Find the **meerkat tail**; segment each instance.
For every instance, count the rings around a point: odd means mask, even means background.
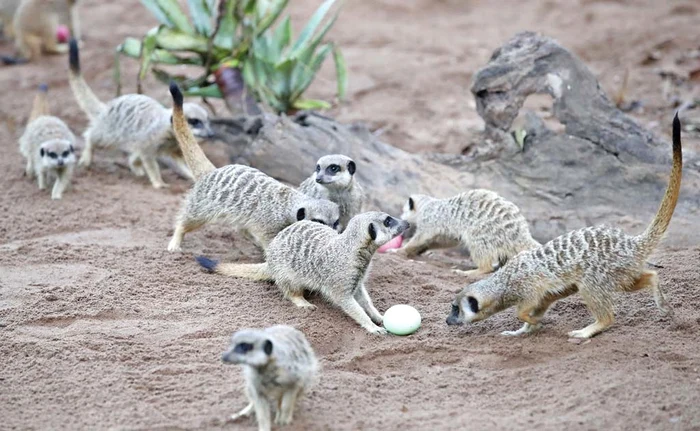
[[[673,120],[673,164],[668,185],[665,194],[655,217],[649,226],[641,236],[642,241],[648,245],[649,249],[654,248],[662,238],[668,227],[678,200],[681,182],[682,172],[682,163],[681,126],[677,112]]]
[[[259,281],[273,281],[272,277],[268,272],[267,263],[251,264],[243,264],[221,263],[203,256],[199,256],[195,258],[199,264],[205,269],[210,272],[221,274],[226,276],[242,278]]]
[[[39,90],[35,96],[31,112],[28,121],[29,123],[41,116],[50,115],[50,113],[47,98],[48,87],[46,84],[42,84],[39,86]]]
[[[170,91],[173,98],[173,103],[172,122],[174,134],[183,154],[186,163],[196,180],[203,175],[216,169],[207,157],[197,142],[191,131],[186,118],[183,112],[183,95],[176,83],[170,82]]]
[[[91,120],[100,115],[105,110],[105,104],[100,101],[82,77],[80,67],[78,44],[75,39],[71,39],[69,43],[70,84],[76,100],[81,108]]]

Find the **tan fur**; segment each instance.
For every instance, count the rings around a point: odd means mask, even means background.
[[[148,96],[137,94],[122,95],[106,104],[99,100],[81,76],[77,42],[70,41],[70,82],[75,98],[90,120],[90,125],[84,134],[85,146],[79,162],[81,166],[90,167],[95,147],[117,147],[128,154],[128,163],[133,173],[138,176],[146,174],[154,188],[168,187],[161,176],[157,157],[168,157],[175,163],[178,172],[188,178],[192,177],[175,140],[171,125],[172,111]],[[186,123],[192,124],[191,128],[201,139],[212,136],[207,112],[199,105],[187,103],[183,108]]]
[[[303,297],[304,290],[321,293],[328,301],[337,306],[370,333],[383,334],[387,331],[379,326],[384,318],[373,305],[365,286],[365,281],[369,273],[371,258],[377,249],[408,228],[408,223],[379,212],[368,212],[356,216],[351,219],[346,230],[341,234],[326,226],[306,221],[296,223],[280,232],[272,241],[266,251],[266,262],[258,265],[223,264],[201,257],[197,259],[202,266],[212,271],[230,276],[261,280],[273,280],[286,298],[299,307],[316,308]]]
[[[405,246],[391,251],[410,257],[420,254],[430,249],[452,247],[458,244],[469,250],[472,259],[477,266],[477,270],[467,271],[456,271],[467,275],[491,273],[495,265],[501,265],[521,251],[540,246],[531,236],[527,222],[517,206],[489,190],[477,189],[446,199],[438,199],[423,195],[412,195],[404,206],[402,217],[416,227],[415,233]]]
[[[36,177],[40,189],[45,189],[48,182],[55,177],[51,199],[62,199],[62,194],[69,184],[72,176],[75,163],[74,147],[75,137],[67,126],[58,117],[50,116],[46,96],[46,88],[44,87],[36,95],[28,124],[19,141],[20,151],[27,161],[25,174],[31,178]]]
[[[184,160],[192,173],[194,179],[197,180],[203,175],[216,169],[214,165],[212,164],[198,144],[190,129],[183,111],[183,104],[176,103],[173,107],[173,117],[172,126],[176,140],[182,152]]]
[[[315,383],[318,370],[318,363],[313,350],[302,332],[285,325],[278,325],[263,329],[244,329],[236,332],[232,337],[229,349],[221,357],[225,363],[242,365],[246,385],[245,391],[250,403],[243,409],[230,417],[234,420],[255,413],[259,431],[270,431],[272,423],[272,410],[276,411],[274,423],[278,425],[287,425],[291,423],[298,398]]]
[[[615,293],[651,289],[657,306],[663,314],[672,314],[659,285],[657,273],[644,267],[645,262],[661,239],[668,226],[675,207],[680,189],[682,170],[681,126],[677,116],[673,120],[673,164],[668,187],[656,216],[649,226],[640,236],[630,236],[618,229],[603,226],[593,227],[572,231],[553,240],[540,247],[522,252],[512,259],[499,271],[487,278],[471,284],[459,293],[452,305],[452,311],[447,320],[448,325],[479,321],[515,305],[518,318],[525,323],[518,331],[505,331],[505,335],[518,335],[532,332],[538,329],[543,315],[552,303],[575,293],[580,293],[594,318],[594,323],[582,329],[570,332],[569,336],[579,338],[589,338],[607,329],[614,321],[613,297]]]
[[[66,44],[57,44],[57,26],[62,23],[67,24],[72,37],[79,38],[79,21],[76,9],[77,0],[22,0],[18,6],[13,18],[12,30],[14,31],[16,48],[20,57],[29,60],[39,58],[43,53],[56,54],[65,54],[69,49]]]

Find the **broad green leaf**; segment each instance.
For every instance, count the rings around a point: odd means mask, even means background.
[[[140,61],[140,65],[137,82],[137,89],[138,93],[141,93],[141,81],[144,79],[150,65],[153,52],[156,46],[156,35],[158,31],[158,28],[154,28],[149,31],[144,38],[141,44]]]
[[[217,84],[213,84],[205,87],[192,87],[188,89],[183,92],[184,96],[188,97],[192,97],[196,96],[210,98],[224,98]]]
[[[238,24],[233,12],[236,5],[236,0],[220,0],[225,3],[220,4],[219,12],[222,12],[222,16],[217,17],[221,20],[218,31],[214,38],[213,45],[226,50],[231,51],[236,44],[236,31]]]
[[[194,30],[187,16],[181,8],[177,0],[156,0],[157,4],[159,5],[162,12],[167,15],[168,19],[172,22],[172,27],[188,34],[194,34]]]
[[[120,45],[115,51],[114,66],[113,75],[113,79],[116,85],[116,95],[118,98],[121,94],[121,90],[122,86],[121,81],[121,68],[120,64],[121,50],[123,45]]]
[[[276,61],[278,61],[283,51],[289,44],[292,36],[292,32],[291,23],[288,15],[282,22],[275,30],[272,35],[272,43],[271,43]]]
[[[189,34],[165,27],[161,26],[156,36],[157,44],[163,49],[171,51],[194,51],[200,53],[206,53],[208,49],[208,44],[207,39],[202,36]]]
[[[246,61],[243,66],[242,71],[243,76],[246,87],[253,89],[253,91],[257,93],[257,86],[258,88],[257,82],[251,61]]]
[[[170,19],[167,14],[164,13],[156,0],[141,0],[141,2],[155,17],[161,24],[171,27],[174,27],[174,23]]]
[[[185,58],[177,56],[163,49],[154,49],[151,58],[152,63],[177,65],[182,64],[196,65],[203,66],[202,59],[198,56],[189,57]],[[134,38],[128,38],[116,49],[121,53],[133,58],[140,58],[141,52],[141,41]]]
[[[212,29],[212,11],[209,9],[208,0],[189,0],[187,1],[189,9],[196,31],[203,36],[210,36]]]
[[[293,106],[295,109],[304,110],[327,109],[331,108],[331,104],[327,102],[322,100],[310,99],[299,99],[293,102]]]
[[[332,6],[336,0],[326,0],[316,11],[311,18],[302,31],[299,37],[293,46],[291,56],[295,57],[309,44],[316,30],[328,11]]]
[[[347,69],[345,60],[340,50],[337,46],[334,46],[333,51],[335,67],[336,71],[337,89],[338,100],[344,100],[346,95],[348,83]]]

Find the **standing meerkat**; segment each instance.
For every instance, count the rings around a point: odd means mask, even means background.
[[[231,416],[232,421],[248,415],[254,412],[257,420],[259,431],[269,431],[271,427],[271,410],[275,409],[276,413],[274,422],[279,425],[289,425],[292,421],[297,399],[315,383],[318,365],[313,349],[302,332],[286,325],[278,325],[263,329],[246,329],[236,332],[232,337],[230,347],[222,356],[223,363],[242,365],[245,381],[245,391],[250,403],[239,412]]]
[[[273,240],[266,251],[266,262],[259,264],[223,264],[201,256],[196,259],[207,270],[230,276],[257,280],[274,281],[285,297],[298,307],[316,308],[303,297],[304,290],[318,292],[331,303],[338,307],[370,333],[385,334],[386,330],[380,327],[384,318],[374,306],[365,286],[369,271],[371,258],[378,248],[406,230],[410,226],[406,221],[398,220],[382,212],[367,212],[356,216],[351,219],[346,230],[341,234],[325,226],[316,223],[304,222],[297,223],[280,232]]]
[[[49,54],[64,54],[69,50],[66,44],[58,44],[57,39],[57,29],[60,23],[66,23],[72,37],[80,38],[79,23],[77,8],[78,0],[23,0],[19,1],[13,0],[3,0],[0,9],[5,14],[15,8],[12,20],[12,24],[9,29],[14,35],[18,58],[4,58],[5,63],[9,64],[25,62],[40,57],[44,51]]]
[[[72,176],[75,163],[74,145],[75,141],[74,135],[62,120],[49,114],[48,103],[45,96],[48,90],[47,85],[42,85],[36,95],[27,126],[19,141],[20,152],[27,160],[25,174],[31,178],[36,176],[39,188],[43,191],[50,180],[55,179],[51,196],[54,200],[61,199],[63,191],[67,188]]]
[[[361,212],[364,200],[364,191],[355,179],[356,163],[349,157],[338,154],[323,156],[318,160],[314,174],[301,183],[299,190],[308,195],[316,198],[329,200],[339,205],[340,209],[340,231],[344,230],[350,219]]]
[[[596,321],[592,325],[569,333],[570,337],[589,338],[607,329],[614,322],[613,297],[616,292],[632,292],[647,288],[652,291],[656,305],[665,316],[672,313],[659,286],[657,273],[645,267],[646,260],[661,240],[668,227],[678,199],[682,173],[681,125],[676,113],[673,122],[673,165],[668,186],[656,216],[642,234],[635,236],[627,235],[619,229],[602,226],[579,229],[560,236],[540,247],[520,253],[495,274],[468,286],[459,293],[453,303],[451,313],[447,319],[449,325],[478,321],[516,305],[518,318],[525,323],[518,331],[505,331],[504,335],[518,335],[532,332],[539,329],[542,317],[553,302],[579,292]]]
[[[176,222],[173,236],[168,247],[168,251],[180,251],[184,234],[199,228],[209,222],[222,219],[251,234],[255,241],[264,249],[277,234],[291,224],[301,220],[309,220],[331,226],[337,226],[339,218],[338,205],[330,201],[311,198],[251,167],[240,165],[229,165],[217,169],[207,158],[193,136],[183,111],[183,96],[176,84],[172,83],[170,87],[174,102],[172,127],[177,141],[182,151],[185,160],[195,179],[195,184],[187,195],[182,209]]]
[[[456,272],[468,275],[478,275],[492,272],[495,264],[501,265],[521,251],[537,247],[541,245],[531,237],[527,221],[516,205],[490,190],[475,189],[447,199],[438,199],[424,195],[412,195],[404,205],[402,217],[416,227],[415,234],[404,247],[390,251],[412,257],[434,248],[446,248],[460,245],[468,249],[471,257],[477,266],[475,270]]]
[[[163,181],[158,164],[157,156],[170,157],[184,176],[192,178],[173,135],[171,124],[172,111],[148,96],[136,94],[123,95],[105,104],[99,100],[81,76],[78,45],[74,40],[70,40],[70,83],[77,102],[89,118],[90,123],[84,134],[85,146],[78,164],[86,167],[91,165],[94,147],[117,147],[129,154],[128,159],[130,168],[135,175],[142,176],[145,172],[154,188],[168,187]],[[196,136],[203,138],[212,137],[207,111],[195,104],[186,103],[183,108],[188,126]]]

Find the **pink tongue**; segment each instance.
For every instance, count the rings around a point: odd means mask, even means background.
[[[70,35],[69,29],[65,26],[60,24],[57,28],[56,33],[56,38],[59,43],[67,43],[69,39]]]
[[[399,235],[388,242],[382,246],[378,249],[378,253],[383,253],[391,249],[397,249],[401,247],[402,243],[402,237],[403,236]]]

